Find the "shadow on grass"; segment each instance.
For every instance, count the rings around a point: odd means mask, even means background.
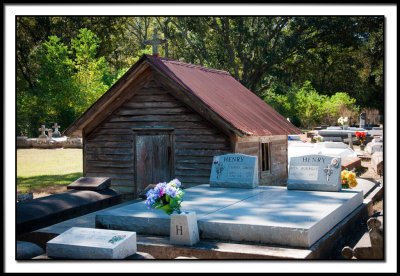
[[[28,177],[17,177],[17,190],[23,190],[40,189],[57,186],[63,186],[68,185],[82,176],[82,172],[78,172],[74,173],[58,175],[44,175]]]

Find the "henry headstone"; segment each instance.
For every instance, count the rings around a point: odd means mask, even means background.
[[[137,249],[136,232],[132,232],[115,230],[109,230],[90,228],[73,227],[46,243],[46,252],[48,257],[58,259],[123,259],[130,255],[135,254]]]
[[[337,192],[341,190],[341,158],[322,155],[302,155],[304,156],[292,157],[290,160],[290,164],[287,185],[287,189],[292,190],[298,189],[299,190],[333,191]]]
[[[227,155],[214,156],[213,160],[211,173],[210,178],[210,187],[243,188],[254,188],[258,187],[258,161],[256,156],[252,156],[240,154],[225,154]]]

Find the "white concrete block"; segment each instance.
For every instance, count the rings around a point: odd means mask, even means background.
[[[46,243],[46,253],[50,258],[61,259],[123,259],[130,255],[135,254],[137,249],[136,238],[136,233],[132,232],[112,230],[97,229],[89,228],[73,227]]]
[[[170,239],[171,243],[176,244],[183,245],[187,245],[191,246],[199,242],[199,233],[198,229],[196,213],[194,212],[183,212],[180,214],[172,214],[170,222]]]

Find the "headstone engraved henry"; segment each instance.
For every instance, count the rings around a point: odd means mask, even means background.
[[[136,236],[136,232],[132,232],[115,230],[109,230],[90,228],[73,227],[46,243],[46,250],[48,257],[56,259],[123,259],[136,253],[137,247]]]
[[[287,186],[287,189],[292,190],[296,189],[303,190],[330,191],[334,191],[336,192],[341,190],[341,158],[322,155],[305,155],[303,156],[293,157],[290,159],[290,163]]]
[[[256,188],[258,185],[258,161],[256,156],[252,156],[240,154],[225,154],[227,155],[214,156],[213,160],[211,173],[210,178],[210,186],[213,187],[246,188]]]

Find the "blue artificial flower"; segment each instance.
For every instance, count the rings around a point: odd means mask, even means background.
[[[179,188],[181,186],[181,182],[177,179],[176,178],[172,180],[167,184],[169,184],[173,186],[175,186]]]

